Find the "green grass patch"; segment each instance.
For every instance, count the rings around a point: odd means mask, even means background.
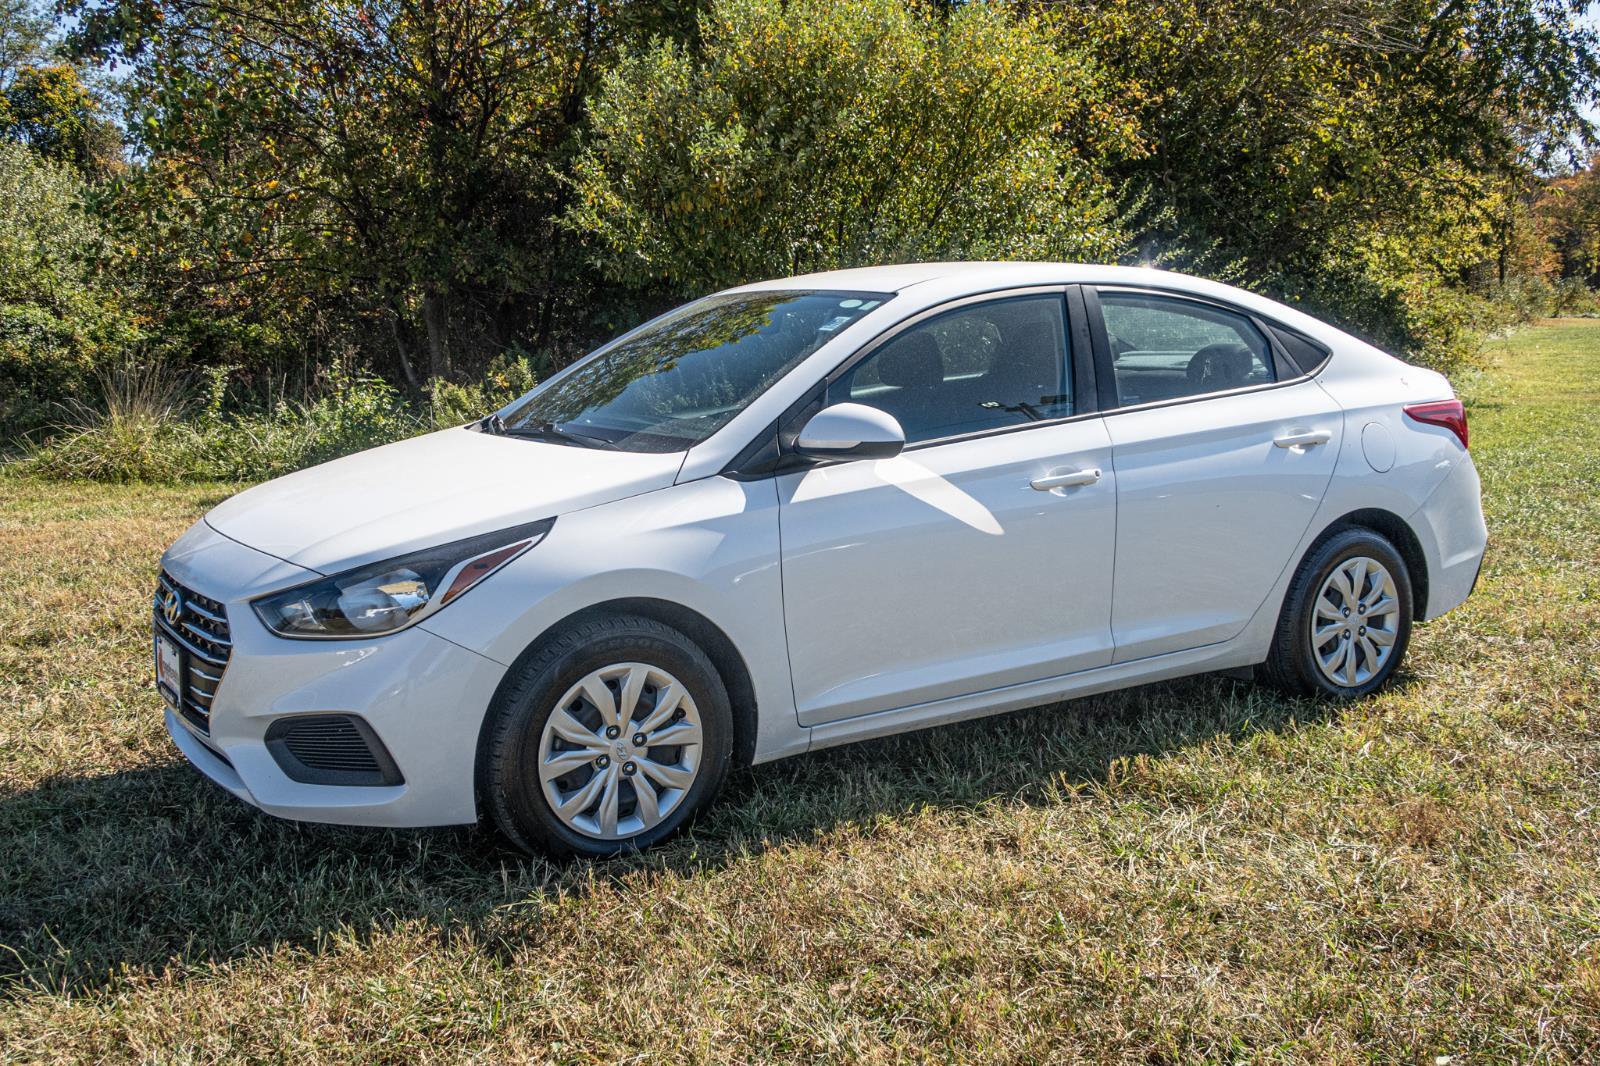
[[[392,832],[297,826],[258,814],[201,780],[168,745],[150,680],[147,604],[159,551],[228,487],[120,487],[0,481],[0,1049],[14,1060],[274,1058],[756,1061],[777,1058],[1126,1061],[1594,1061],[1600,1037],[1600,323],[1560,320],[1510,337],[1470,393],[1474,455],[1483,474],[1492,546],[1477,592],[1464,608],[1419,630],[1399,683],[1375,698],[1338,708],[1211,677],[1148,687],[823,753],[742,773],[695,833],[646,858],[562,867],[522,857],[479,830]]]

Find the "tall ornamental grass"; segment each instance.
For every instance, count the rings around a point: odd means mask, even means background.
[[[479,418],[533,387],[537,380],[529,357],[514,354],[496,359],[483,382],[467,385],[436,382],[423,403],[414,403],[380,378],[338,372],[316,393],[300,398],[242,398],[231,395],[228,367],[206,371],[197,389],[191,380],[162,363],[128,367],[100,375],[100,401],[67,404],[52,436],[13,465],[15,473],[58,480],[110,482],[256,481],[275,477],[361,450]]]

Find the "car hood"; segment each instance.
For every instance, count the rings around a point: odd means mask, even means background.
[[[308,569],[329,574],[439,544],[608,502],[671,485],[683,463],[684,453],[656,454],[599,450],[493,435],[457,427],[358,453],[258,485],[226,500],[207,515],[206,522],[225,537]]]

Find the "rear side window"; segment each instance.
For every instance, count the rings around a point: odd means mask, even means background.
[[[921,322],[898,335],[842,375],[829,387],[829,403],[854,402],[878,408],[896,417],[911,443],[1070,416],[1074,411],[1062,297],[1054,294],[1002,299],[961,308]]]
[[[1102,292],[1098,295],[1111,352],[1119,403],[1128,405],[1175,400],[1277,381],[1271,348],[1266,338],[1247,316],[1193,301],[1142,293]]]
[[[1330,353],[1328,349],[1314,341],[1288,329],[1274,324],[1268,324],[1271,330],[1296,369],[1301,373],[1308,374],[1320,367],[1327,359]]]

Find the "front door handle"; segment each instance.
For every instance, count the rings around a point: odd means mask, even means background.
[[[1100,481],[1103,472],[1098,468],[1092,468],[1049,475],[1031,481],[1031,488],[1040,491],[1048,491],[1061,488],[1090,485]]]
[[[1326,430],[1319,430],[1288,435],[1276,438],[1274,442],[1275,446],[1282,448],[1310,447],[1325,444],[1331,439],[1332,433]]]

